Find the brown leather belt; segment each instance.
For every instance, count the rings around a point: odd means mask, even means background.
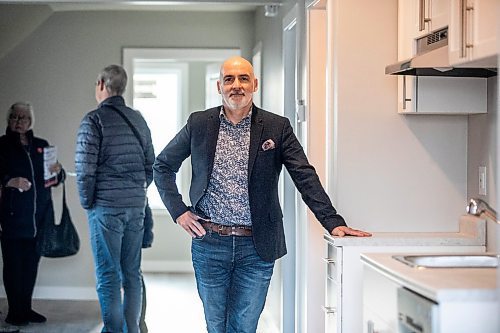
[[[204,228],[204,229],[208,231],[212,231],[217,233],[221,236],[252,236],[252,227],[248,226],[234,225],[236,226],[227,226],[218,224],[211,222],[202,222],[201,224]]]

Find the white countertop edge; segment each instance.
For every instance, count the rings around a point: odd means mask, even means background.
[[[486,242],[486,221],[471,215],[462,215],[459,220],[459,232],[373,232],[371,237],[363,237],[347,236],[343,237],[333,236],[326,233],[324,236],[325,240],[336,246],[348,245],[367,246],[439,246],[443,245],[450,246],[485,246]]]
[[[495,289],[473,289],[469,288],[463,289],[459,289],[455,288],[451,289],[442,288],[436,291],[435,290],[426,288],[417,281],[406,275],[402,276],[399,272],[390,269],[362,253],[360,256],[361,261],[394,282],[415,292],[437,303],[448,301],[456,302],[463,301],[472,302],[470,301],[491,302],[495,302],[499,299]]]
[[[437,302],[436,295],[431,291],[424,288],[421,288],[419,284],[412,283],[412,282],[402,278],[395,274],[394,273],[370,258],[367,257],[363,254],[361,254],[360,258],[362,262],[369,266],[383,275],[387,278],[400,285],[414,291],[427,298]]]

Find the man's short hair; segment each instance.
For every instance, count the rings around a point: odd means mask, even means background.
[[[125,90],[127,83],[127,75],[125,70],[122,66],[118,65],[110,65],[105,67],[98,76],[97,81],[103,81],[106,89],[111,96],[122,96]]]

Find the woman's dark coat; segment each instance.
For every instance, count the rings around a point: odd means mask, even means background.
[[[46,188],[44,178],[44,147],[50,146],[46,140],[34,136],[31,130],[27,132],[29,143],[27,150],[22,146],[19,134],[8,129],[5,136],[0,137],[0,179],[2,187],[2,193],[0,201],[0,223],[2,230],[2,237],[9,238],[35,238],[38,230],[45,222],[54,222],[54,214],[50,187]],[[28,191],[21,192],[16,188],[6,187],[8,180],[17,177],[23,177],[28,179],[32,185]],[[64,172],[60,172],[58,179],[60,181]]]

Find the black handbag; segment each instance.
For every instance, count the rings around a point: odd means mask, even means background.
[[[63,181],[63,201],[62,214],[60,224],[56,225],[53,220],[46,223],[42,226],[40,235],[39,236],[39,247],[40,255],[45,257],[52,258],[66,257],[69,256],[74,255],[79,251],[80,245],[80,240],[77,231],[72,222],[68,207],[67,207],[65,191],[65,184]]]

